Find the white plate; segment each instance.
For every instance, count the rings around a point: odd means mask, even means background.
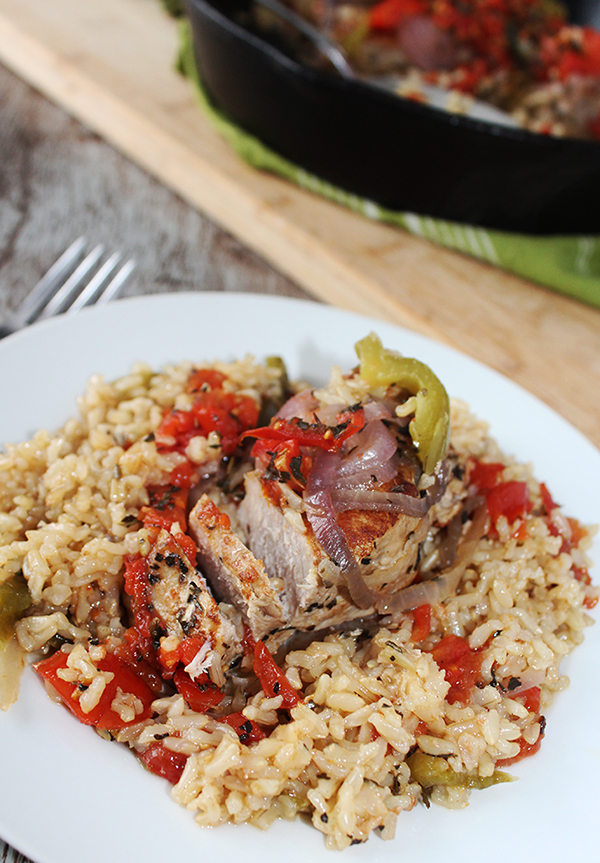
[[[199,293],[152,296],[128,300],[38,325],[0,342],[0,443],[24,438],[40,427],[56,428],[75,412],[75,401],[91,374],[100,372],[109,379],[127,372],[133,362],[142,359],[157,367],[178,360],[234,359],[250,352],[259,358],[272,353],[284,356],[292,375],[323,382],[333,362],[346,369],[356,362],[353,344],[374,328],[386,345],[431,364],[451,394],[467,400],[486,419],[505,450],[533,463],[538,477],[548,483],[554,497],[584,523],[600,522],[600,453],[563,419],[507,379],[451,349],[395,327],[313,303],[251,295]],[[166,782],[143,771],[125,748],[102,740],[46,697],[34,673],[26,673],[18,703],[0,718],[0,836],[38,863],[159,863],[196,860],[231,861],[241,852],[245,863],[284,860],[288,863],[324,863],[335,858],[324,849],[322,835],[304,823],[277,823],[266,834],[246,826],[201,830],[191,814],[172,802]],[[344,860],[473,863],[507,853],[513,863],[595,858],[599,843],[597,829],[597,783],[600,772],[600,697],[597,685],[600,627],[590,628],[583,646],[564,664],[573,681],[549,711],[546,739],[539,754],[511,768],[520,781],[473,793],[468,809],[457,811],[420,807],[399,817],[396,841],[384,842],[377,837],[343,852]]]

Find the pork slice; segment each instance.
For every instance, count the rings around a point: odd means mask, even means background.
[[[300,629],[330,626],[368,615],[372,609],[359,609],[351,602],[341,570],[327,555],[316,538],[305,516],[290,510],[283,495],[277,495],[276,483],[262,479],[260,473],[256,471],[246,475],[246,494],[240,506],[239,517],[247,533],[249,546],[263,561],[271,575],[282,579],[285,585],[286,608],[291,626]],[[339,524],[343,528],[366,583],[371,589],[395,592],[413,581],[416,574],[420,544],[427,534],[429,518],[420,519],[398,514],[349,510],[339,514]]]
[[[240,611],[254,638],[258,640],[288,625],[279,592],[282,583],[270,578],[261,560],[256,558],[231,529],[228,518],[205,494],[198,502],[190,514],[189,521],[190,530],[197,544],[199,564],[217,598],[234,606]]]
[[[240,638],[235,626],[218,605],[202,575],[195,569],[173,536],[162,529],[148,556],[150,591],[154,611],[158,616],[165,635],[174,636],[180,640],[193,636],[203,639],[225,664],[242,653]]]
[[[338,514],[338,522],[345,532],[351,550],[359,563],[362,575],[369,588],[373,590],[388,590],[395,592],[411,583],[415,578],[418,561],[419,547],[425,538],[429,527],[429,517],[417,518],[402,514],[349,510]]]
[[[339,568],[329,559],[316,539],[305,518],[287,506],[284,499],[278,500],[276,493],[278,484],[262,480],[259,470],[245,475],[246,494],[239,508],[239,517],[248,537],[248,545],[256,556],[260,557],[271,576],[282,579],[284,611],[289,626],[303,630],[334,625],[364,615],[364,610],[357,609],[350,602]]]

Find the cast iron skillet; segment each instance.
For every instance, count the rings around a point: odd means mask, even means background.
[[[202,83],[210,100],[237,124],[283,156],[330,183],[391,209],[508,231],[536,234],[591,234],[600,232],[600,143],[553,138],[462,117],[399,98],[361,82],[348,80],[304,66],[234,20],[251,0],[186,0],[193,33],[195,54]],[[584,2],[579,4],[579,21],[585,15]]]

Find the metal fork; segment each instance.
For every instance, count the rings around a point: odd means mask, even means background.
[[[116,297],[137,265],[132,258],[120,266],[123,256],[117,251],[101,264],[105,250],[103,245],[97,245],[86,255],[87,239],[81,236],[66,250],[34,287],[19,307],[10,317],[6,324],[0,324],[0,339],[32,323],[64,312],[73,313],[88,305],[101,305]]]

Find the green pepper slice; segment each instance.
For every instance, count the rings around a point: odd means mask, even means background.
[[[415,413],[409,424],[409,432],[418,452],[425,473],[432,474],[441,460],[445,457],[448,448],[450,424],[450,407],[448,395],[443,385],[431,369],[419,360],[405,357],[384,348],[379,338],[374,332],[359,341],[355,346],[360,362],[360,374],[372,387],[387,387],[394,384],[402,387],[417,399]]]
[[[456,787],[481,790],[500,783],[514,781],[514,777],[502,771],[496,770],[491,776],[482,777],[474,773],[456,773],[444,758],[437,756],[432,756],[417,750],[406,762],[410,768],[412,780],[426,789],[436,786]]]
[[[20,573],[0,584],[0,649],[1,651],[12,638],[14,625],[32,603],[26,581]]]

